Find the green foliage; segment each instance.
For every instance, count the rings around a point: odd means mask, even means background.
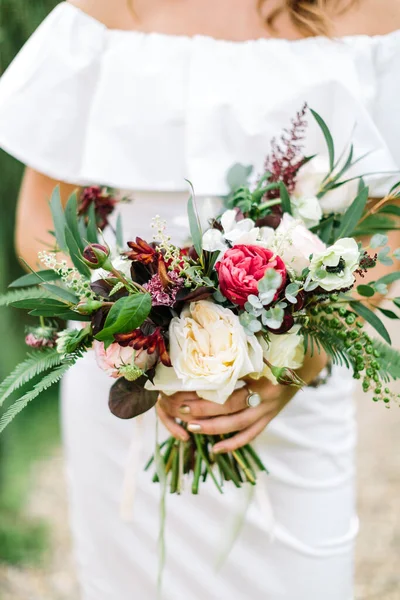
[[[333,364],[349,368],[354,364],[348,354],[345,345],[344,340],[337,335],[337,331],[324,326],[319,320],[318,324],[310,321],[306,328],[301,332],[304,334],[305,346],[306,352],[310,352],[312,357],[316,350],[318,352],[325,351],[330,357],[333,363]]]
[[[400,352],[391,346],[375,339],[373,342],[374,349],[379,353],[379,361],[382,373],[388,376],[393,379],[400,379]]]
[[[22,302],[27,299],[46,299],[51,298],[51,294],[47,291],[43,289],[39,288],[26,288],[8,292],[0,296],[0,307],[9,306],[17,302]]]
[[[0,434],[25,407],[33,400],[50,387],[60,381],[63,376],[73,364],[73,362],[66,362],[44,376],[33,388],[27,392],[20,398],[11,404],[7,411],[4,413],[0,419]]]
[[[385,326],[379,317],[361,302],[355,301],[350,303],[351,309],[355,312],[369,323],[383,338],[388,344],[391,344],[391,339],[389,334]]]
[[[0,385],[0,407],[11,394],[27,383],[39,374],[56,366],[61,363],[61,358],[57,350],[52,348],[38,351],[29,355],[28,358],[18,365],[14,370]]]
[[[106,341],[112,337],[114,333],[127,333],[134,330],[142,324],[150,312],[151,308],[151,296],[147,293],[145,294],[139,293],[137,294],[123,297],[113,304],[112,308],[109,312],[102,331],[95,336],[97,340]]]
[[[201,257],[203,253],[202,246],[202,233],[200,221],[196,207],[194,199],[194,191],[192,187],[192,194],[189,199],[187,208],[190,228],[191,237],[193,242],[194,247],[199,257]]]

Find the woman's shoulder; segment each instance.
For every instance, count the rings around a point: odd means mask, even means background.
[[[341,37],[346,36],[361,35],[376,36],[389,34],[400,29],[400,0],[355,0],[349,10],[341,13],[337,21],[336,33]]]
[[[106,26],[111,29],[133,29],[135,24],[134,21],[133,0],[67,0],[67,2]]]

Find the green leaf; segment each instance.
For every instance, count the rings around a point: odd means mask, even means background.
[[[116,223],[116,240],[117,246],[121,249],[124,247],[125,243],[124,244],[123,228],[121,214],[118,214],[117,220]]]
[[[347,210],[343,216],[341,221],[341,225],[335,237],[336,240],[350,235],[357,225],[363,213],[368,199],[369,191],[367,187],[362,189],[362,190]]]
[[[39,350],[29,355],[23,362],[19,364],[7,378],[0,384],[0,407],[4,404],[5,400],[15,391],[35,377],[39,374],[56,366],[61,363],[61,359],[60,355],[55,348]]]
[[[389,231],[398,229],[394,220],[382,214],[374,214],[376,215],[371,215],[364,219],[353,231],[354,235],[373,235],[377,233],[385,233]]]
[[[12,283],[8,287],[10,288],[25,287],[38,285],[44,281],[54,281],[60,279],[60,275],[52,270],[43,270],[36,273],[31,273],[24,275]]]
[[[228,172],[227,177],[227,181],[228,185],[232,192],[235,192],[239,188],[246,185],[251,174],[253,170],[253,166],[249,165],[247,166],[237,163],[232,166]]]
[[[69,306],[63,302],[61,302],[50,297],[51,298],[27,298],[23,300],[19,300],[12,302],[12,306],[22,309],[33,309],[42,308],[53,309],[57,311],[61,309],[69,310]]]
[[[65,301],[73,304],[77,304],[79,302],[79,298],[74,294],[63,288],[57,285],[48,284],[44,284],[43,287],[53,295]]]
[[[35,309],[30,311],[28,314],[37,317],[43,316],[44,317],[56,317],[65,321],[70,321],[68,320],[83,322],[91,322],[91,316],[87,315],[81,315],[81,314],[71,310],[61,310],[57,312],[44,308],[42,309]]]
[[[372,326],[383,338],[387,343],[391,344],[391,339],[389,334],[386,328],[378,316],[368,308],[364,305],[359,302],[350,302],[351,307],[355,312]]]
[[[73,364],[72,362],[68,362],[57,367],[49,373],[44,376],[33,388],[12,404],[0,419],[0,435],[11,422],[27,405],[44,391],[53,385],[59,382],[63,376]]]
[[[291,202],[289,193],[284,183],[280,181],[279,185],[281,202],[282,210],[285,214],[286,213],[292,214]]]
[[[105,322],[103,330],[94,337],[98,340],[103,341],[117,333],[128,333],[140,327],[149,314],[152,306],[151,296],[147,293],[145,294],[139,293],[137,294],[124,297],[115,302],[109,312]]]
[[[330,170],[332,171],[334,167],[335,163],[335,155],[334,142],[331,134],[329,129],[327,125],[320,115],[316,112],[310,108],[311,115],[312,114],[320,128],[324,136],[327,145],[329,156]]]
[[[376,234],[371,238],[370,245],[371,249],[376,249],[376,248],[385,246],[388,242],[388,236],[383,234]]]
[[[87,215],[88,219],[87,228],[87,241],[90,243],[98,243],[98,237],[97,226],[94,203],[92,203],[89,208]]]
[[[386,309],[383,308],[379,306],[375,306],[376,309],[380,311],[383,315],[390,319],[399,319],[399,315],[398,317],[393,311]]]
[[[86,266],[82,260],[82,256],[79,248],[74,237],[70,231],[68,227],[65,230],[65,237],[69,252],[74,265],[77,269],[86,279],[90,279],[91,274],[90,269]]]
[[[13,304],[11,303],[21,300],[39,298],[50,298],[50,294],[45,290],[41,288],[37,287],[15,290],[0,296],[0,306],[8,306]]]
[[[62,251],[67,252],[67,246],[65,238],[65,232],[66,222],[61,200],[60,190],[60,186],[57,186],[53,191],[50,202],[50,207],[52,215],[57,243],[59,247]]]
[[[195,206],[194,199],[194,191],[192,185],[192,194],[189,199],[187,208],[188,212],[188,216],[190,228],[190,232],[194,247],[199,257],[201,257],[203,252],[202,247],[202,234],[199,217]]]
[[[396,271],[382,277],[375,282],[375,285],[380,284],[384,284],[389,285],[400,279],[400,271]]]
[[[393,301],[396,306],[400,308],[400,297],[396,297],[398,298],[394,298]]]
[[[84,250],[85,244],[82,239],[78,224],[78,210],[77,195],[75,191],[69,198],[65,208],[65,216],[66,224],[76,243],[81,252]],[[68,240],[66,239],[68,245]]]
[[[398,248],[393,251],[393,256],[396,260],[400,260],[400,248]]]
[[[357,292],[362,296],[367,297],[371,297],[375,295],[375,291],[374,288],[368,285],[359,285],[357,288]]]
[[[392,215],[400,217],[400,206],[394,205],[385,205],[380,209],[378,214],[381,213],[389,214]]]

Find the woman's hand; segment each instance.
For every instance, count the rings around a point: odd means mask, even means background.
[[[187,431],[177,423],[177,419],[188,423],[188,430],[194,433],[214,435],[220,435],[237,432],[235,435],[216,444],[213,449],[214,453],[230,452],[249,443],[261,433],[264,429],[280,412],[299,390],[292,386],[274,385],[267,379],[263,378],[259,380],[248,380],[246,387],[234,392],[228,400],[222,405],[200,399],[195,393],[181,392],[171,396],[165,396],[161,393],[157,406],[157,413],[163,423],[173,436],[184,441],[190,439]],[[327,360],[326,355],[317,355],[313,357],[306,357],[303,367],[298,371],[299,376],[307,383],[311,383],[326,364]],[[262,402],[258,407],[247,407],[247,401],[249,390],[260,395]]]

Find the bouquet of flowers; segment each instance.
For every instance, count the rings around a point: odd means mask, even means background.
[[[311,111],[325,138],[328,158],[304,156],[301,144],[306,127],[304,107],[280,140],[274,141],[261,178],[249,185],[252,168],[236,164],[227,175],[232,192],[225,199],[227,208],[202,231],[193,194],[187,203],[192,246],[179,249],[168,237],[166,223],[154,217],[154,240],[137,239],[124,243],[121,220],[117,221],[115,248],[110,249],[101,236],[116,202],[110,189],[89,187],[80,197],[73,193],[63,211],[58,188],[54,190],[50,203],[54,224],[55,247],[39,254],[44,268],[21,277],[1,300],[40,318],[40,325],[30,328],[25,340],[33,351],[0,386],[0,406],[16,391],[31,382],[31,386],[7,408],[0,420],[1,432],[27,404],[60,378],[83,354],[93,348],[100,367],[116,380],[111,390],[109,404],[113,414],[126,420],[154,408],[160,391],[167,396],[180,391],[196,392],[200,398],[223,404],[236,389],[264,376],[274,384],[304,386],[297,372],[306,355],[325,350],[331,362],[351,369],[355,379],[361,379],[364,392],[373,391],[373,400],[388,403],[397,397],[388,386],[389,380],[400,377],[400,354],[392,348],[389,334],[374,308],[390,318],[399,318],[400,298],[392,298],[393,310],[379,307],[379,299],[387,294],[389,284],[400,278],[399,270],[365,285],[362,277],[379,263],[391,266],[400,256],[400,250],[389,248],[386,232],[397,228],[399,185],[394,186],[386,197],[372,204],[364,177],[349,177],[349,171],[358,161],[351,145],[336,159],[333,137],[321,116]],[[266,469],[251,444],[229,454],[213,454],[212,448],[222,437],[191,433],[188,443],[171,437],[158,446],[147,466],[156,465],[154,480],[167,482],[172,493],[180,493],[184,475],[191,475],[193,494],[198,492],[200,482],[210,477],[221,492],[225,480],[239,487],[244,483],[256,484],[257,474]],[[375,339],[363,330],[366,320],[382,338]],[[81,321],[81,327],[65,328],[63,320]],[[356,235],[369,238],[367,243],[356,242]]]

